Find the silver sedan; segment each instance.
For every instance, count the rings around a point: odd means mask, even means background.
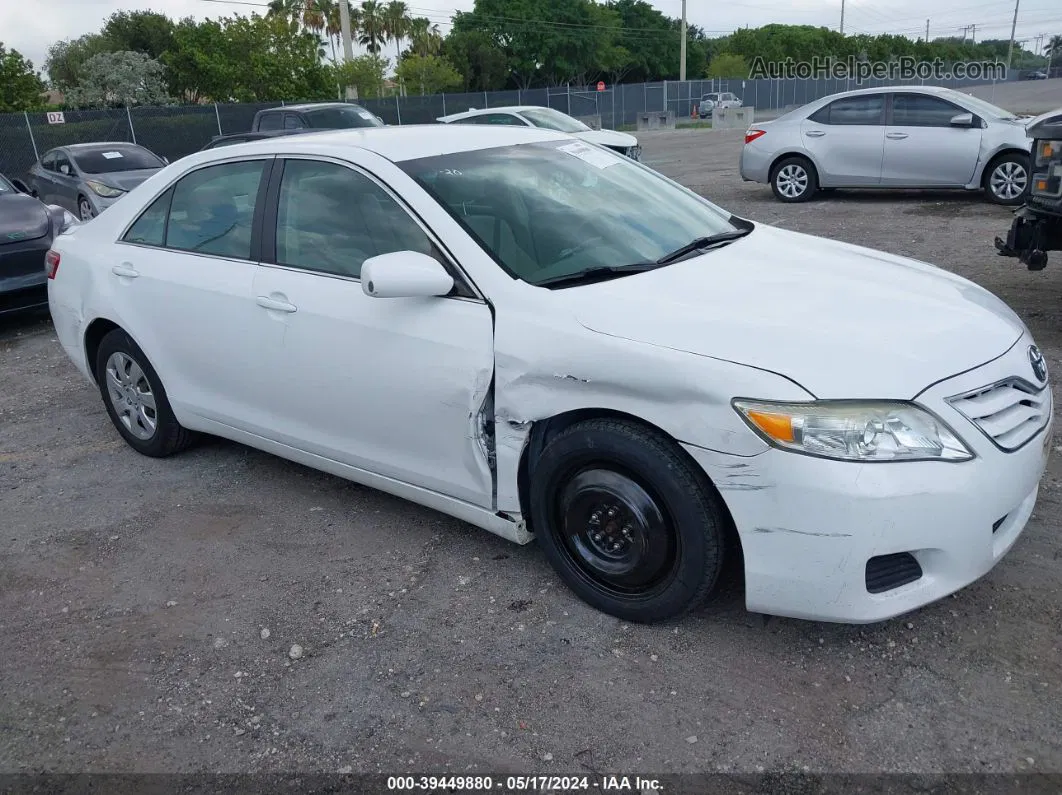
[[[951,89],[913,86],[854,90],[829,96],[798,108],[774,120],[757,123],[747,131],[739,163],[742,179],[771,185],[776,197],[783,202],[807,201],[821,189],[839,188],[984,190],[990,201],[1011,206],[1023,202],[1029,183],[1031,139],[1026,134],[1024,120],[985,101]]]

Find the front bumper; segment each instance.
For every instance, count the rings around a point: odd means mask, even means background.
[[[745,568],[747,608],[751,611],[797,618],[858,624],[879,621],[907,613],[956,592],[988,573],[1016,542],[1032,514],[1051,447],[1053,403],[1050,386],[1045,387],[1044,426],[1015,452],[1005,452],[945,400],[1016,375],[1028,380],[1028,338],[1023,338],[1007,355],[983,367],[937,384],[917,399],[957,431],[975,452],[975,459],[962,463],[924,462],[860,464],[831,461],[774,449],[753,457],[730,456],[686,446],[716,484],[733,517],[741,539]]]

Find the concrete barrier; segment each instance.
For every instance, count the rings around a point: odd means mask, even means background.
[[[713,109],[712,120],[712,127],[723,129],[747,129],[754,121],[754,108],[750,106],[743,107],[719,108]]]
[[[673,111],[661,111],[657,112],[639,113],[636,122],[636,130],[643,131],[663,129],[675,129],[676,125],[675,115]]]

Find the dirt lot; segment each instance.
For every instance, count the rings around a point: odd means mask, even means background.
[[[825,625],[746,614],[738,581],[731,579],[717,603],[685,622],[652,628],[625,625],[585,607],[560,586],[535,546],[520,548],[446,517],[221,440],[164,462],[138,457],[118,439],[96,394],[61,353],[46,317],[0,324],[0,525],[4,541],[0,571],[0,771],[316,771],[645,774],[717,771],[1062,772],[1062,502],[1062,454],[1055,455],[1033,522],[1010,554],[989,576],[959,594],[903,619],[866,627]],[[1039,274],[996,256],[991,239],[1008,228],[1009,212],[968,196],[843,194],[796,207],[775,203],[767,187],[741,183],[736,170],[740,134],[695,130],[644,136],[647,160],[719,203],[756,220],[876,247],[943,265],[996,291],[1027,320],[1055,370],[1062,373],[1062,255]],[[288,659],[293,643],[303,648],[301,659]]]

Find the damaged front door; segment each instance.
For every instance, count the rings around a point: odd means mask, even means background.
[[[494,365],[492,313],[485,302],[467,297],[376,298],[365,295],[359,280],[361,264],[369,256],[411,249],[441,258],[423,229],[375,180],[343,165],[291,158],[284,167],[276,205],[275,242],[267,239],[262,263],[253,285],[260,312],[256,336],[269,366],[270,389],[260,399],[269,404],[287,438],[277,440],[353,466],[487,508],[493,508],[493,478],[489,458],[493,453],[483,431],[483,410],[492,411],[489,399]]]

